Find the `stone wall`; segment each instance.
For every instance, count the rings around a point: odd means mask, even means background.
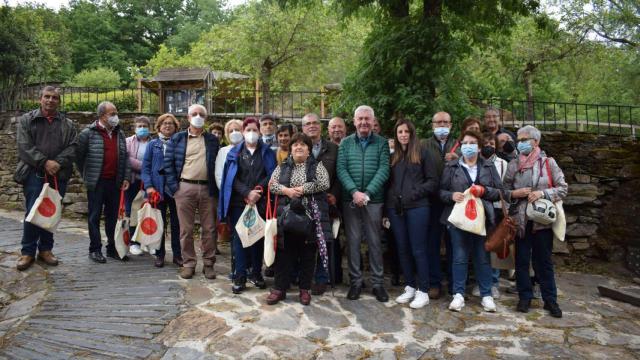
[[[603,136],[565,132],[544,132],[541,147],[561,165],[570,186],[568,198],[564,201],[567,218],[567,241],[556,246],[556,251],[571,255],[568,259],[586,259],[594,257],[615,262],[625,261],[632,263],[631,258],[640,258],[640,190],[640,145],[635,140],[611,136]],[[23,209],[22,188],[12,180],[17,160],[15,126],[16,114],[0,113],[0,208]],[[70,181],[64,201],[66,216],[78,217],[87,214],[86,194],[77,172]],[[68,117],[74,120],[80,129],[95,119],[95,113],[67,113]],[[131,135],[133,118],[139,115],[154,116],[149,114],[121,114],[121,121]],[[640,272],[640,264],[635,264],[636,270]]]

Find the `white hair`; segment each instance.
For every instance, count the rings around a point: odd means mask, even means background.
[[[538,129],[533,126],[529,125],[526,125],[517,131],[518,135],[525,134],[534,139],[537,141],[541,141],[541,133]]]
[[[360,112],[368,112],[370,113],[372,118],[375,117],[374,111],[373,108],[367,105],[361,105],[357,107],[354,112],[354,117]]]
[[[203,110],[205,117],[207,114],[207,110],[203,105],[199,104],[193,104],[189,106],[188,110],[188,114],[190,115],[192,110],[196,108],[201,108],[199,109]]]
[[[320,122],[320,119],[318,115],[314,113],[309,113],[305,115],[304,115],[301,121],[302,126],[303,126],[309,121],[312,119],[316,120],[316,121]],[[321,122],[320,125],[322,125]]]

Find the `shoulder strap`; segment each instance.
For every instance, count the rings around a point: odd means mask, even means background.
[[[549,158],[546,158],[545,161],[545,165],[547,173],[548,179],[549,188],[553,188],[554,186],[552,174],[550,168],[549,162]]]

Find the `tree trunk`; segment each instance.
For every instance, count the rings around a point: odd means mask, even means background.
[[[266,114],[270,113],[270,81],[273,69],[271,61],[268,57],[263,63],[261,67],[261,72],[260,77],[262,97],[262,103],[261,110],[262,114]]]
[[[441,14],[441,10],[442,0],[423,0],[423,18],[437,17],[439,18]]]
[[[532,80],[536,65],[530,62],[527,64],[523,73],[523,80],[526,93],[527,108],[526,111],[526,121],[531,124],[535,124],[533,95]]]

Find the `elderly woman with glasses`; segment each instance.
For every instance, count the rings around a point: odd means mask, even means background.
[[[554,235],[551,224],[545,224],[535,221],[527,216],[527,205],[541,199],[545,199],[555,203],[565,198],[568,191],[568,186],[564,178],[564,174],[554,159],[546,156],[539,146],[541,138],[541,132],[533,126],[525,126],[517,131],[517,147],[519,154],[508,166],[504,181],[506,191],[506,199],[511,202],[511,213],[516,216],[519,226],[515,244],[516,268],[516,282],[519,298],[517,310],[524,313],[528,312],[533,295],[529,269],[531,264],[539,281],[545,310],[549,311],[550,315],[558,318],[562,317],[562,312],[557,302],[557,293],[553,263],[551,259]]]

